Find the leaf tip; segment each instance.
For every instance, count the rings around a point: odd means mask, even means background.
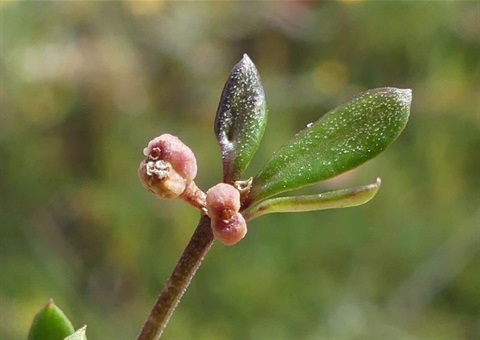
[[[64,340],[87,340],[86,333],[87,325],[84,325],[84,326],[80,328],[72,334],[71,335],[64,338]]]
[[[412,90],[410,89],[394,89],[395,93],[396,92],[398,99],[402,105],[406,107],[411,105],[412,97]]]
[[[49,298],[49,299],[46,304],[44,308],[51,308],[55,306],[55,304],[53,298]]]
[[[253,64],[253,62],[250,58],[246,53],[244,53],[242,59],[241,58],[241,63],[249,64]]]
[[[53,299],[50,298],[45,305],[35,316],[33,320],[29,331],[28,338],[30,340],[45,339],[56,339],[63,338],[73,333],[74,331],[73,325],[60,308],[54,303]]]
[[[245,53],[244,52],[242,59],[235,65],[234,70],[239,70],[240,68],[244,74],[252,73],[255,74],[255,77],[259,77],[257,68],[256,67],[254,63],[249,56]]]

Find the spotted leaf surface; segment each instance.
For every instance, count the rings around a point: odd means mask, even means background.
[[[412,95],[410,89],[378,88],[360,94],[326,114],[316,122],[307,125],[306,129],[302,130],[273,155],[261,172],[254,178],[251,190],[245,206],[276,194],[328,179],[356,167],[377,155],[395,140],[404,128],[408,120]]]
[[[231,183],[238,180],[250,162],[259,145],[265,129],[267,117],[265,95],[257,69],[246,53],[242,59],[233,69],[224,87],[216,116],[214,130],[222,152],[223,172],[224,182]]]

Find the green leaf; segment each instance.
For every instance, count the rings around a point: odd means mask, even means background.
[[[326,114],[314,123],[308,124],[306,128],[296,135],[279,150],[273,156],[258,175],[254,178],[248,198],[244,204],[244,208],[273,195],[328,179],[354,168],[376,156],[381,152],[397,138],[406,125],[409,115],[412,96],[410,89],[380,88],[364,92]]]
[[[266,214],[285,212],[300,212],[321,210],[337,208],[354,207],[368,202],[375,196],[381,184],[379,177],[375,183],[358,187],[334,191],[313,195],[273,198],[264,200],[250,209],[243,217],[248,221]]]
[[[224,87],[216,116],[214,130],[222,152],[223,172],[223,182],[230,183],[239,180],[257,150],[265,129],[267,118],[266,102],[263,87],[257,69],[248,56],[244,54],[243,58],[233,69]]]
[[[64,339],[65,340],[87,340],[86,334],[86,330],[87,326],[85,324],[84,326],[77,330],[76,332],[69,336]]]
[[[62,311],[55,305],[51,298],[46,305],[38,312],[33,321],[29,332],[28,339],[31,340],[61,340],[75,332],[72,324]]]

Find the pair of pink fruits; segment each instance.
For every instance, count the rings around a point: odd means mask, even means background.
[[[210,217],[212,231],[215,239],[226,245],[233,245],[239,242],[247,233],[246,221],[239,211],[241,206],[240,193],[234,186],[224,183],[220,183],[212,187],[205,193],[197,187],[194,181],[197,173],[197,164],[194,152],[178,138],[169,134],[164,134],[151,140],[143,151],[147,158],[141,162],[138,172],[141,181],[146,188],[159,198],[168,199],[180,198]]]

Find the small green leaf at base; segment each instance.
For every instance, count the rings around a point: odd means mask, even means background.
[[[381,184],[379,177],[375,183],[358,187],[333,191],[315,195],[298,196],[267,199],[261,202],[245,214],[245,219],[248,221],[266,214],[285,212],[301,212],[350,207],[361,205],[371,200],[376,194]]]
[[[61,340],[75,332],[73,325],[65,315],[54,303],[51,298],[46,305],[38,312],[33,321],[29,332],[28,339],[31,340]]]
[[[326,114],[316,122],[307,125],[306,129],[302,130],[273,155],[259,174],[254,177],[250,193],[243,207],[244,209],[266,198],[282,192],[291,190],[331,178],[356,167],[371,159],[387,148],[399,135],[406,125],[409,116],[412,93],[410,89],[384,88],[377,88],[360,94]]]
[[[238,180],[250,162],[258,147],[265,129],[267,118],[266,101],[263,87],[257,69],[249,57],[245,54],[242,59],[233,69],[224,87],[216,116],[214,129],[216,137],[222,151],[223,173],[223,181],[230,184]]]
[[[84,326],[77,330],[76,332],[69,336],[64,339],[65,340],[87,340],[86,334],[86,330],[87,326],[85,324]]]

